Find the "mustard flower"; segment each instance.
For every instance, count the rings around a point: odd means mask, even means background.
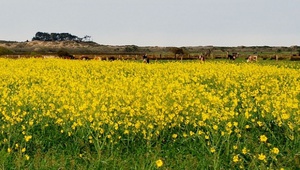
[[[158,168],[162,166],[163,166],[163,161],[160,159],[156,161],[156,165]]]
[[[266,142],[268,138],[264,135],[261,135],[260,138],[261,143],[262,142]]]

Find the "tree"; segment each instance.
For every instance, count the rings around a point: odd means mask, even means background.
[[[282,49],[278,48],[276,52],[279,53],[283,52],[282,51]]]
[[[34,40],[45,41],[51,41],[51,38],[50,34],[42,32],[38,32],[34,35],[36,36],[32,38],[33,42]]]
[[[169,50],[170,51],[174,54],[174,56],[177,60],[177,55],[184,55],[189,53],[187,49],[184,47],[179,48],[177,47],[173,47],[169,48]]]
[[[91,41],[91,36],[86,35],[86,37],[85,35],[82,39],[83,41],[87,41],[87,42]]]
[[[52,33],[48,34],[50,33],[41,32],[37,32],[33,38],[32,37],[33,42],[34,40],[45,41],[77,41],[81,42],[83,39],[86,40],[90,40],[91,38],[91,36],[85,36],[84,38],[80,38],[76,36],[69,33]]]
[[[138,46],[134,45],[129,45],[125,46],[124,52],[125,51],[126,52],[137,52],[139,50]]]

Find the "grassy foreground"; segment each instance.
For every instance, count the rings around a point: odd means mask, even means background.
[[[16,60],[0,59],[0,169],[192,169],[300,169],[300,113],[299,109],[300,91],[300,65],[292,62],[266,63],[196,62],[178,62],[145,64],[133,62],[78,61],[55,59],[22,59]]]

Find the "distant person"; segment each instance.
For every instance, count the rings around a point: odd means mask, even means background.
[[[205,60],[205,56],[203,55],[199,55],[199,60],[202,62],[206,61]]]
[[[148,59],[149,60],[147,55],[146,53],[143,57],[143,61],[144,63],[148,63]]]

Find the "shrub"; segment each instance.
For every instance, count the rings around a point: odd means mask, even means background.
[[[64,50],[59,50],[57,53],[58,56],[61,57],[73,57],[73,55],[72,55],[68,52]]]
[[[2,55],[6,55],[13,54],[13,51],[10,50],[4,47],[0,47],[0,57]]]

